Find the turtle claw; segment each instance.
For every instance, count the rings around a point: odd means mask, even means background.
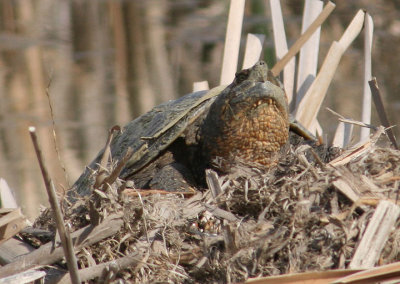
[[[302,137],[307,140],[310,140],[316,142],[318,141],[317,137],[314,135],[307,129],[298,121],[291,115],[289,117],[290,127],[290,131],[291,131]]]

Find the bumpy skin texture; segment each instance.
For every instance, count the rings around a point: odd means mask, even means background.
[[[289,133],[289,120],[287,99],[281,84],[272,76],[265,62],[261,61],[251,68],[237,73],[235,80],[217,98],[211,106],[208,114],[202,126],[201,133],[203,144],[203,151],[207,160],[212,161],[221,157],[220,169],[225,172],[229,171],[230,164],[236,159],[252,164],[256,163],[266,168],[270,167],[277,163],[278,155],[282,147],[287,144]]]

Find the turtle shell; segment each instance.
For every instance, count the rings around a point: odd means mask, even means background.
[[[130,122],[123,128],[122,132],[115,136],[110,145],[112,158],[114,161],[122,159],[130,146],[134,153],[120,174],[122,178],[134,174],[159,156],[159,154],[169,146],[199,117],[208,110],[218,94],[226,87],[220,86],[208,91],[201,91],[188,94],[176,100],[172,100],[159,105],[148,112]],[[86,195],[90,193],[90,189],[93,182],[89,177],[91,172],[96,169],[104,151],[103,148],[92,162],[76,182],[72,189],[80,195]]]

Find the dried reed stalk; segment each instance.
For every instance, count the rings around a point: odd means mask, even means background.
[[[295,108],[304,96],[310,86],[316,77],[318,61],[320,34],[321,27],[318,27],[314,33],[301,49],[299,55],[299,60],[297,82],[296,87],[297,91],[296,96],[296,102],[294,106]],[[304,10],[302,24],[302,32],[303,34],[306,30],[321,12],[323,7],[323,1],[306,0]]]
[[[379,202],[379,203],[366,229],[349,265],[349,268],[355,269],[364,268],[370,268],[374,266],[379,259],[382,249],[383,249],[397,219],[400,214],[400,210],[399,206],[389,201],[383,200]]]
[[[241,35],[243,18],[244,10],[245,0],[231,0],[227,26],[223,58],[221,74],[220,85],[225,85],[230,83],[234,78],[237,69]]]
[[[18,206],[14,196],[14,192],[8,185],[5,179],[1,178],[0,179],[0,207],[3,208],[17,208]]]
[[[287,54],[288,49],[284,24],[280,2],[279,0],[269,0],[271,11],[272,23],[275,48],[277,62]],[[291,103],[293,96],[294,85],[295,69],[295,58],[291,58],[287,64],[284,68],[283,75],[283,82],[289,104]]]
[[[260,58],[264,41],[265,39],[265,35],[261,34],[252,34],[250,33],[247,35],[245,52],[244,56],[242,69],[246,69],[252,67]]]
[[[63,249],[58,246],[54,247],[54,243],[50,242],[29,253],[18,257],[13,260],[13,262],[1,267],[0,268],[0,278],[15,274],[32,268],[52,264],[60,260],[64,256]],[[100,225],[96,226],[89,225],[74,232],[70,235],[73,239],[75,247],[78,250],[85,246],[89,246],[115,234],[120,231],[123,224],[122,215],[111,215],[103,221]]]
[[[350,143],[352,135],[353,129],[353,124],[345,123],[343,121],[339,121],[339,123],[336,129],[334,137],[332,143],[333,146],[338,147],[343,149],[344,148]]]
[[[333,283],[332,281],[336,280],[345,276],[350,275],[361,270],[348,270],[342,269],[340,270],[334,270],[314,272],[294,273],[285,275],[281,275],[250,279],[245,282],[248,284],[273,284],[277,283],[288,284],[322,284]]]
[[[202,81],[198,82],[194,82],[193,85],[193,92],[208,90],[209,90],[209,86],[208,81]]]
[[[329,1],[325,6],[323,10],[319,15],[313,22],[309,27],[291,47],[288,52],[280,61],[275,64],[271,70],[274,76],[278,76],[283,69],[293,56],[295,56],[301,48],[328,17],[335,7],[335,4]]]
[[[0,208],[0,244],[2,244],[14,236],[27,226],[27,222],[26,218],[22,213],[20,208],[11,209],[7,208]]]
[[[0,279],[0,284],[4,284],[9,283],[7,284],[26,283],[44,283],[42,278],[46,275],[46,272],[38,270],[32,270],[25,271],[14,275],[3,278]],[[40,279],[42,280],[37,282],[34,280],[38,280]]]
[[[345,284],[356,283],[369,284],[373,284],[377,283],[381,281],[388,281],[399,280],[400,276],[400,262],[395,262],[397,263],[393,263],[361,271],[339,279],[331,284]],[[399,283],[397,282],[388,282],[391,283]]]
[[[378,115],[382,124],[382,125],[386,127],[386,132],[392,144],[395,149],[399,149],[395,136],[392,129],[385,110],[382,100],[378,85],[375,77],[370,81],[368,82],[370,86],[372,93],[372,95],[376,109],[377,109]]]
[[[362,141],[353,146],[352,148],[342,153],[341,155],[330,162],[329,161],[329,165],[333,166],[337,166],[346,164],[360,156],[365,154],[369,151],[371,150],[372,146],[376,143],[379,138],[384,132],[384,127],[380,126],[371,138],[367,139],[366,141]]]
[[[73,284],[77,284],[81,283],[78,272],[77,262],[71,238],[68,231],[65,226],[62,214],[59,205],[53,183],[50,177],[46,166],[43,159],[42,154],[35,131],[35,127],[30,127],[29,130],[30,134],[41,170],[49,199],[49,202],[55,215],[55,219],[58,231],[62,245],[69,270],[70,276]]]
[[[334,41],[331,46],[326,56],[320,71],[318,75],[297,108],[296,115],[296,119],[300,122],[307,128],[311,128],[315,120],[330,83],[335,73],[342,55],[352,42],[358,35],[363,27],[365,12],[361,10],[359,10],[339,41]]]
[[[368,83],[371,79],[372,75],[371,58],[372,42],[373,36],[373,24],[372,17],[366,12],[364,23],[364,72],[363,93],[362,110],[362,114],[361,121],[366,124],[371,124],[371,90]],[[368,138],[370,134],[370,128],[361,128],[360,137],[360,141]]]

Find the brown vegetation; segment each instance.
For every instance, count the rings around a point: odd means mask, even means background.
[[[38,204],[45,202],[44,190],[27,130],[29,125],[37,125],[39,138],[45,149],[44,153],[59,190],[67,189],[97,152],[105,138],[108,127],[116,123],[124,124],[156,104],[191,91],[192,82],[207,79],[213,87],[219,79],[228,4],[218,1],[162,1],[155,4],[151,1],[105,1],[94,4],[87,1],[57,2],[43,0],[39,1],[16,1],[7,0],[0,3],[2,18],[0,23],[2,42],[0,61],[1,71],[0,166],[1,174],[15,190],[27,213],[31,216],[37,215]],[[388,110],[394,122],[397,104],[388,96],[398,94],[399,84],[394,75],[398,66],[392,56],[397,53],[399,28],[398,17],[399,10],[395,1],[373,2],[341,2],[323,30],[322,54],[331,40],[339,37],[347,23],[357,9],[364,7],[373,15],[377,32],[373,53],[373,70],[390,105]],[[326,103],[346,116],[355,116],[360,95],[361,74],[360,59],[362,55],[356,44],[344,57],[330,89]],[[244,22],[244,32],[265,32],[267,37],[266,46],[267,59],[271,62],[272,47],[268,6],[262,1],[253,0],[246,5],[246,18]],[[298,37],[302,2],[282,3],[290,43]],[[55,150],[49,103],[46,93],[47,86],[53,110],[60,158]],[[329,131],[336,127],[321,120],[325,130]],[[332,119],[329,114],[321,112],[321,117]],[[340,94],[346,94],[345,100]]]

